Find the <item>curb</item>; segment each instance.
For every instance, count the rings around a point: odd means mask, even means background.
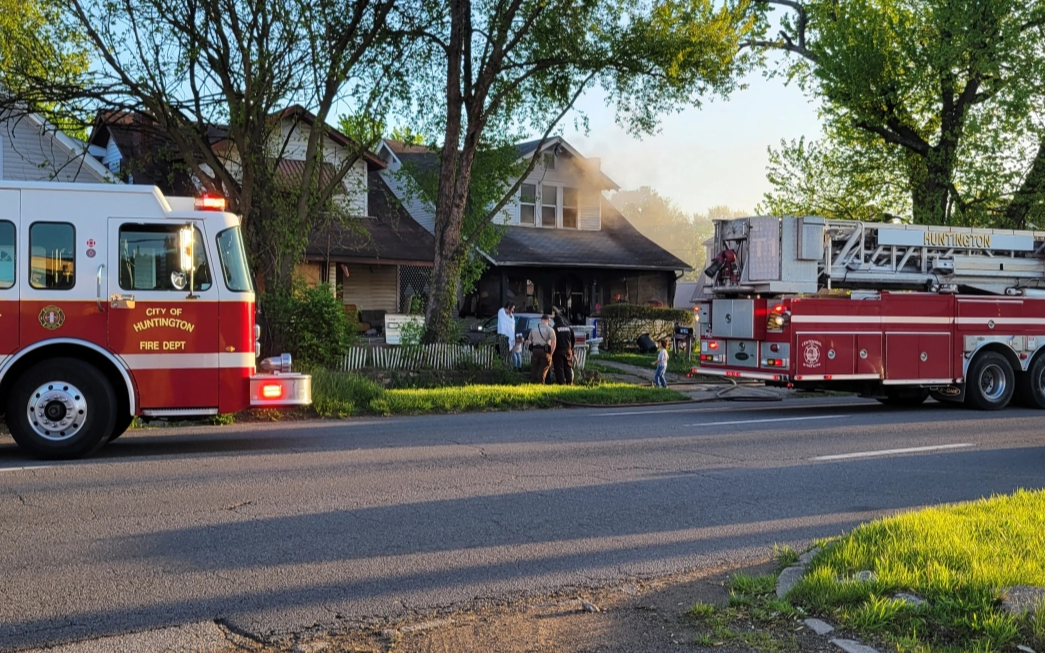
[[[775,590],[778,598],[783,599],[794,587],[804,575],[807,567],[815,556],[821,552],[821,547],[814,547],[801,555],[797,564],[786,568],[779,574]],[[847,653],[880,653],[877,649],[857,641],[848,639],[831,638],[827,641]],[[820,636],[827,637],[835,631],[835,626],[823,620],[814,618],[809,618],[802,621],[805,626]]]

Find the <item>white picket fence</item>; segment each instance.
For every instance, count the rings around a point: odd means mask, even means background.
[[[351,371],[369,367],[378,369],[395,370],[410,370],[429,369],[444,370],[453,369],[467,364],[492,369],[497,358],[497,354],[493,345],[479,345],[428,344],[419,346],[367,347],[354,347],[345,355],[341,371]],[[587,356],[587,346],[580,346],[575,349],[574,369],[584,369]],[[523,350],[523,365],[528,368],[530,361],[530,352]]]

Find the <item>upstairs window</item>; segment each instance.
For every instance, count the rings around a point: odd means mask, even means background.
[[[554,170],[556,166],[556,158],[554,152],[548,152],[543,154],[543,165],[546,170]]]
[[[553,185],[542,185],[542,215],[541,226],[553,228],[556,227],[556,221],[558,194],[558,187]]]
[[[575,188],[563,187],[562,228],[576,229],[578,226],[578,190]]]
[[[15,228],[12,222],[0,221],[0,289],[8,289],[14,286],[15,280]]]
[[[536,225],[536,184],[522,184],[520,188],[520,223],[524,225]]]
[[[30,257],[29,280],[30,286],[37,289],[56,290],[71,290],[75,284],[75,229],[70,223],[37,222],[31,225],[29,233]]]

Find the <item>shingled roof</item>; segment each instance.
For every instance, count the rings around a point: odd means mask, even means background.
[[[391,190],[377,171],[368,173],[368,198],[370,218],[360,219],[358,223],[350,226],[331,225],[312,234],[306,252],[306,259],[365,263],[428,266],[433,264],[435,243],[433,236],[413,219],[394,197]]]
[[[643,235],[607,201],[602,201],[602,228],[598,231],[557,229],[515,226],[507,226],[495,253],[488,257],[496,266],[532,266],[605,267],[641,270],[662,270],[681,271],[693,269],[689,265],[668,252]]]

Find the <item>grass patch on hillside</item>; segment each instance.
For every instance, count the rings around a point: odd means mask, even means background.
[[[564,402],[580,404],[613,405],[687,400],[686,396],[672,390],[617,383],[605,383],[589,386],[570,386],[525,384],[517,385],[469,385],[454,387],[407,389],[385,389],[376,383],[356,375],[312,369],[313,409],[320,415],[326,417],[342,417],[365,414],[398,415],[428,413],[451,413],[496,410],[510,410],[560,407]]]
[[[600,352],[599,356],[592,356],[588,360],[592,362],[609,361],[631,365],[640,368],[649,370],[651,377],[654,369],[653,364],[657,358],[657,353],[645,354],[634,352]],[[669,351],[668,372],[684,376],[692,371],[693,367],[698,366],[698,356],[688,359],[682,354],[674,354]]]
[[[1002,588],[1020,585],[1045,586],[1045,491],[1019,491],[1010,496],[999,496],[964,504],[936,507],[862,525],[846,536],[832,542],[812,561],[805,576],[787,598],[811,611],[828,615],[843,625],[888,641],[897,651],[947,653],[1013,650],[1021,644],[1040,651],[1045,644],[1045,608],[1024,616],[1012,616],[1000,608]],[[913,593],[927,601],[918,606],[893,598],[899,592]],[[860,571],[873,571],[874,577],[867,582],[856,579]]]

